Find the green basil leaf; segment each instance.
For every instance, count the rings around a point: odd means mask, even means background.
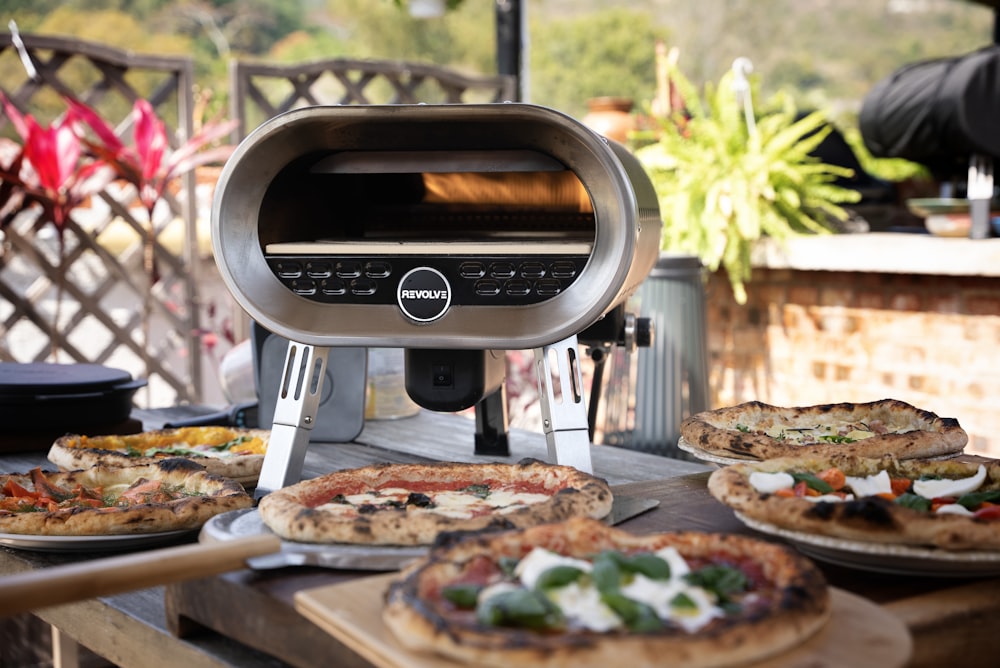
[[[565,620],[561,610],[543,594],[534,590],[516,589],[496,594],[479,603],[476,609],[477,620],[481,623],[492,626],[501,626],[545,630],[556,629],[564,626]]]
[[[670,567],[668,562],[652,553],[644,552],[624,557],[621,564],[625,571],[635,573],[639,573],[651,579],[658,580],[665,580],[670,578],[671,572]]]
[[[980,505],[985,502],[1000,502],[1000,490],[993,490],[989,491],[981,491],[968,493],[958,498],[957,503],[965,507],[970,510],[976,509]]]
[[[476,607],[478,596],[483,589],[483,585],[469,584],[456,584],[442,588],[442,597],[460,608],[467,609],[472,609]]]
[[[209,449],[220,452],[228,450],[235,446],[252,440],[252,437],[248,436],[239,436],[239,437],[218,445],[212,447]]]
[[[669,605],[673,608],[684,610],[696,610],[698,605],[685,593],[681,592],[674,596]]]
[[[490,487],[486,484],[471,484],[461,490],[467,492],[484,499],[490,495]]]
[[[749,580],[743,572],[736,568],[724,565],[710,565],[689,573],[684,576],[685,581],[694,586],[698,586],[713,593],[721,600],[726,600],[734,594],[748,590]]]
[[[601,596],[601,600],[614,612],[618,615],[629,630],[635,632],[653,632],[661,630],[664,626],[663,622],[652,607],[646,604],[629,598],[618,592],[610,592]]]
[[[583,575],[584,571],[576,567],[567,565],[560,565],[548,569],[540,574],[535,584],[535,589],[545,590],[564,586],[576,581]]]
[[[834,491],[833,487],[815,475],[810,473],[800,473],[790,472],[791,475],[796,482],[805,482],[808,487],[822,494],[830,493]]]
[[[610,551],[600,553],[594,560],[591,574],[595,587],[603,594],[619,591],[623,577],[623,573],[620,564],[621,554]]]
[[[906,492],[897,497],[893,502],[902,506],[925,512],[929,511],[931,507],[931,501],[918,495],[914,494],[910,492]]]

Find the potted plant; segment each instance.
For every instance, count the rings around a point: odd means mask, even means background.
[[[727,273],[737,303],[746,302],[746,284],[751,278],[751,249],[764,236],[780,240],[802,233],[829,233],[835,221],[847,219],[848,213],[838,205],[861,199],[856,191],[833,185],[837,176],[851,176],[850,170],[824,163],[810,154],[832,129],[822,111],[800,116],[789,96],[779,93],[758,108],[753,105],[746,60],[741,58],[716,84],[706,83],[703,96],[671,61],[662,67],[660,87],[671,92],[658,100],[673,100],[657,111],[646,139],[651,142],[637,149],[635,153],[646,168],[658,194],[664,224],[662,250],[696,255],[710,272],[722,267]]]

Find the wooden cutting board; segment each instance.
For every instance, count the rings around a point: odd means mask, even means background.
[[[832,616],[826,627],[802,645],[777,657],[752,664],[752,668],[841,668],[846,665],[855,668],[901,668],[908,662],[912,652],[912,639],[907,629],[899,618],[866,599],[836,588],[831,588],[833,605]],[[434,655],[411,652],[400,646],[381,620],[381,609],[384,592],[395,574],[384,574],[343,583],[298,591],[294,597],[294,604],[297,611],[378,668],[444,668],[463,665]]]

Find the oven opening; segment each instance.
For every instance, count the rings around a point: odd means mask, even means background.
[[[506,151],[345,151],[304,156],[285,167],[264,193],[259,219],[259,237],[266,255],[352,256],[389,255],[504,255],[589,256],[597,230],[593,204],[586,189],[575,173],[553,158],[535,151],[510,150]]]

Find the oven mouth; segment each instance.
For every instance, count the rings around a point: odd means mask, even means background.
[[[349,151],[303,157],[284,168],[263,196],[258,234],[265,255],[311,255],[324,256],[477,254],[494,255],[589,255],[596,235],[595,211],[588,192],[574,172],[550,156],[534,151]],[[295,214],[295,208],[307,208],[309,213]],[[286,225],[289,218],[296,219],[296,226]]]

